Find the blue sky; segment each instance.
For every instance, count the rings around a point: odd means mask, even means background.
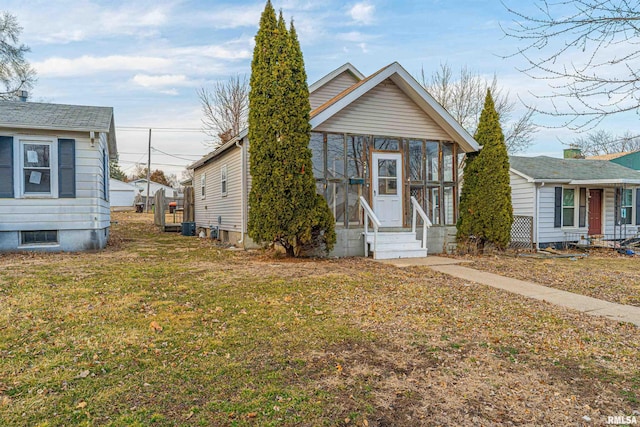
[[[238,73],[249,73],[254,37],[264,1],[159,1],[29,0],[4,0],[0,8],[16,15],[24,30],[20,40],[32,48],[27,58],[38,71],[38,81],[32,93],[34,101],[107,106],[114,106],[121,165],[128,173],[136,162],[146,162],[147,132],[122,127],[201,129],[201,112],[196,90]],[[396,60],[416,77],[423,66],[428,76],[444,61],[456,70],[465,65],[490,78],[495,72],[502,86],[514,96],[531,99],[529,92],[539,93],[550,90],[544,83],[524,76],[515,68],[523,65],[518,58],[501,59],[516,48],[514,40],[505,38],[499,25],[509,25],[512,19],[500,1],[381,0],[325,1],[301,0],[273,0],[274,7],[282,10],[287,21],[293,18],[300,38],[310,83],[346,62],[350,62],[367,75]],[[152,134],[152,146],[175,157],[152,151],[152,165],[178,175],[185,165],[208,151],[205,134],[195,131],[158,130]],[[541,129],[527,154],[561,155],[561,139],[568,142],[574,134],[564,129]],[[531,1],[512,0],[507,3],[520,11],[531,8]]]

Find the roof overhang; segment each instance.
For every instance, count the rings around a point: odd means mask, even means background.
[[[341,74],[346,71],[353,75],[358,81],[362,80],[366,77],[350,63],[347,63],[334,70],[309,86],[309,92],[310,94],[321,87],[325,85],[325,84]]]
[[[335,102],[319,107],[316,112],[312,112],[312,116],[310,121],[312,128],[316,128],[374,88],[385,80],[389,78],[411,99],[440,126],[462,147],[465,152],[474,152],[480,149],[479,145],[473,138],[409,73],[398,63],[394,62],[369,78],[353,90],[347,89],[348,93],[344,97],[337,96]]]
[[[117,160],[117,144],[115,132],[114,116],[112,111],[108,126],[104,127],[100,126],[96,127],[77,127],[49,125],[27,125],[12,123],[7,124],[0,121],[0,128],[4,127],[13,129],[30,130],[59,131],[73,132],[88,133],[92,132],[97,133],[105,133],[107,137],[107,142],[110,160]]]
[[[226,143],[220,146],[213,151],[185,168],[195,170],[203,166],[208,163],[213,159],[219,156],[237,144],[242,144],[243,139],[248,135],[248,128],[245,128],[236,136],[230,140]]]

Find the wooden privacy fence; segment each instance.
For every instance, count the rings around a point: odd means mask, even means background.
[[[533,225],[533,216],[518,216],[514,215],[514,219],[511,230],[511,237],[510,248],[516,249],[534,250]]]
[[[194,192],[193,187],[186,187],[184,193],[184,200],[182,208],[177,202],[175,206],[170,207],[167,199],[164,190],[160,190],[155,193],[154,200],[154,224],[159,227],[164,231],[180,231],[182,222],[194,222]]]
[[[183,222],[195,222],[194,201],[194,187],[186,187],[184,190],[184,209],[183,218],[184,216]]]
[[[154,221],[155,225],[160,227],[164,230],[165,225],[166,221],[165,216],[165,195],[164,188],[160,190],[156,191],[154,198]]]

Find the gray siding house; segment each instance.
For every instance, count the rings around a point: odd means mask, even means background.
[[[105,248],[110,228],[109,189],[109,160],[117,156],[113,108],[24,102],[0,101],[0,251],[30,250],[55,251],[76,251]]]
[[[357,256],[372,251],[377,258],[388,258],[426,256],[427,251],[438,254],[455,234],[459,181],[458,163],[465,153],[479,150],[477,143],[424,89],[399,63],[392,63],[366,78],[350,64],[346,64],[328,74],[310,86],[311,122],[312,129],[310,145],[317,192],[325,197],[336,220],[337,241],[332,256]],[[251,183],[247,130],[190,166],[194,170],[195,218],[197,227],[207,230],[215,226],[225,241],[244,247],[253,246],[247,234],[248,199]],[[428,232],[423,233],[421,223],[430,225]],[[365,233],[365,222],[371,226]]]
[[[560,245],[570,242],[584,241],[593,236],[610,240],[619,240],[636,235],[640,229],[640,172],[604,160],[570,159],[553,158],[544,156],[534,157],[510,156],[510,176],[512,192],[513,215],[533,217],[533,240],[537,248],[553,245]]]

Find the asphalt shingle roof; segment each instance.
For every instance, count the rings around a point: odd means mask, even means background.
[[[111,132],[111,127],[113,115],[113,107],[104,107],[69,105],[12,101],[0,101],[0,126],[6,127],[65,130]]]
[[[640,181],[640,172],[617,164],[609,161],[601,160],[577,159],[563,159],[544,156],[531,157],[509,156],[511,168],[535,180],[556,180],[559,182],[565,181],[596,180],[636,180]]]

